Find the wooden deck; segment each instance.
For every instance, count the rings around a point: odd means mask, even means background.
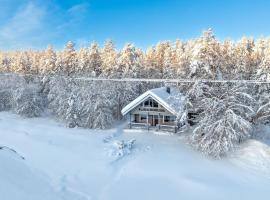
[[[134,128],[138,128],[142,129],[151,130],[149,129],[153,130],[153,129],[157,131],[167,131],[176,133],[178,129],[178,126],[172,125],[157,124],[156,126],[151,126],[151,124],[143,123],[130,122],[129,124],[128,122],[128,128],[130,129]]]

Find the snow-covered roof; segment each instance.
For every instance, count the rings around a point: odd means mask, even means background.
[[[160,87],[162,88],[158,88],[152,89],[144,93],[138,97],[126,106],[121,110],[122,115],[125,115],[134,109],[143,102],[149,98],[152,98],[165,108],[166,110],[175,115],[182,109],[183,109],[183,105],[185,101],[186,97],[175,88],[171,87],[170,88],[170,93],[167,92],[166,87]]]

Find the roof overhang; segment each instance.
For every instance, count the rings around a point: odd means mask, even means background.
[[[124,116],[133,110],[143,102],[149,98],[151,98],[158,102],[161,105],[169,112],[174,115],[178,114],[176,112],[176,111],[165,102],[156,95],[154,94],[149,91],[145,93],[138,97],[126,106],[121,110],[122,115]]]

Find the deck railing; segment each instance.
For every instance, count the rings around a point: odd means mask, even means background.
[[[165,110],[161,108],[147,107],[142,107],[138,109],[141,111],[150,111],[161,112],[165,112]]]
[[[178,126],[174,125],[170,125],[158,124],[155,126],[151,126],[151,124],[147,123],[141,123],[131,122],[129,123],[128,124],[130,129],[133,128],[144,128],[148,130],[150,129],[154,129],[158,131],[161,130],[161,131],[164,130],[176,133],[178,129]]]

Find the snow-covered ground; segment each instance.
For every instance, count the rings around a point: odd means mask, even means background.
[[[115,129],[104,131],[99,130],[73,129],[67,128],[62,124],[48,118],[24,119],[11,113],[1,112],[0,117],[0,146],[7,146],[15,150],[18,154],[5,148],[0,151],[0,200],[7,200],[85,200],[92,199],[96,200],[125,199],[133,200],[164,199],[176,200],[197,199],[269,199],[270,177],[270,148],[267,138],[261,141],[250,140],[244,144],[228,158],[221,160],[211,160],[204,157],[190,148],[179,135],[168,136],[151,134],[145,131],[123,130],[121,126]],[[120,140],[129,141],[133,139],[137,140],[132,148],[118,149]],[[266,135],[270,129],[265,128]]]

